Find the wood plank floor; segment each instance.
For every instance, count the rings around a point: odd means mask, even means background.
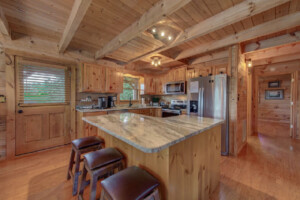
[[[293,200],[300,199],[300,141],[294,141],[288,138],[280,138],[262,135],[249,137],[247,147],[239,157],[222,157],[221,166],[221,181],[219,186],[210,199],[227,199],[225,200],[246,199],[272,199]],[[20,200],[25,199],[30,200],[51,199],[78,199],[71,196],[71,181],[66,181],[66,177],[67,165],[69,157],[70,146],[67,146],[59,148],[37,153],[19,158],[9,161],[0,162],[0,200]],[[85,199],[88,199],[89,189],[85,193]]]

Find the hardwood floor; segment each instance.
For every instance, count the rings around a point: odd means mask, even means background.
[[[261,135],[248,138],[248,143],[247,148],[243,151],[239,157],[222,157],[221,164],[221,181],[219,186],[210,199],[227,199],[225,200],[246,199],[273,199],[292,200],[300,199],[300,141],[294,141],[288,138]],[[77,197],[72,197],[71,182],[66,180],[66,173],[70,150],[70,145],[63,147],[33,154],[10,161],[0,162],[0,199],[7,200],[20,200],[25,199],[30,200],[51,199],[77,199]],[[88,199],[89,188],[85,195],[85,199]]]

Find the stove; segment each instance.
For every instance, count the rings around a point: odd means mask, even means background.
[[[171,102],[170,107],[163,107],[162,110],[162,117],[168,117],[181,115],[181,109],[186,109],[187,105],[187,101],[177,100],[171,100]]]

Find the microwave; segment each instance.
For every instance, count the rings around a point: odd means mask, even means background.
[[[185,94],[185,81],[182,81],[178,82],[170,82],[165,84],[165,89],[164,87],[165,94]]]

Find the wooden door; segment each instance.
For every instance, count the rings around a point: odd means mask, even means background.
[[[103,92],[105,91],[106,75],[106,67],[100,65],[88,64],[84,64],[82,72],[83,84],[82,82],[83,87],[82,91],[85,92]]]
[[[36,151],[65,144],[70,143],[70,106],[64,106],[24,107],[19,107],[18,105],[16,116],[16,155],[33,152]]]

